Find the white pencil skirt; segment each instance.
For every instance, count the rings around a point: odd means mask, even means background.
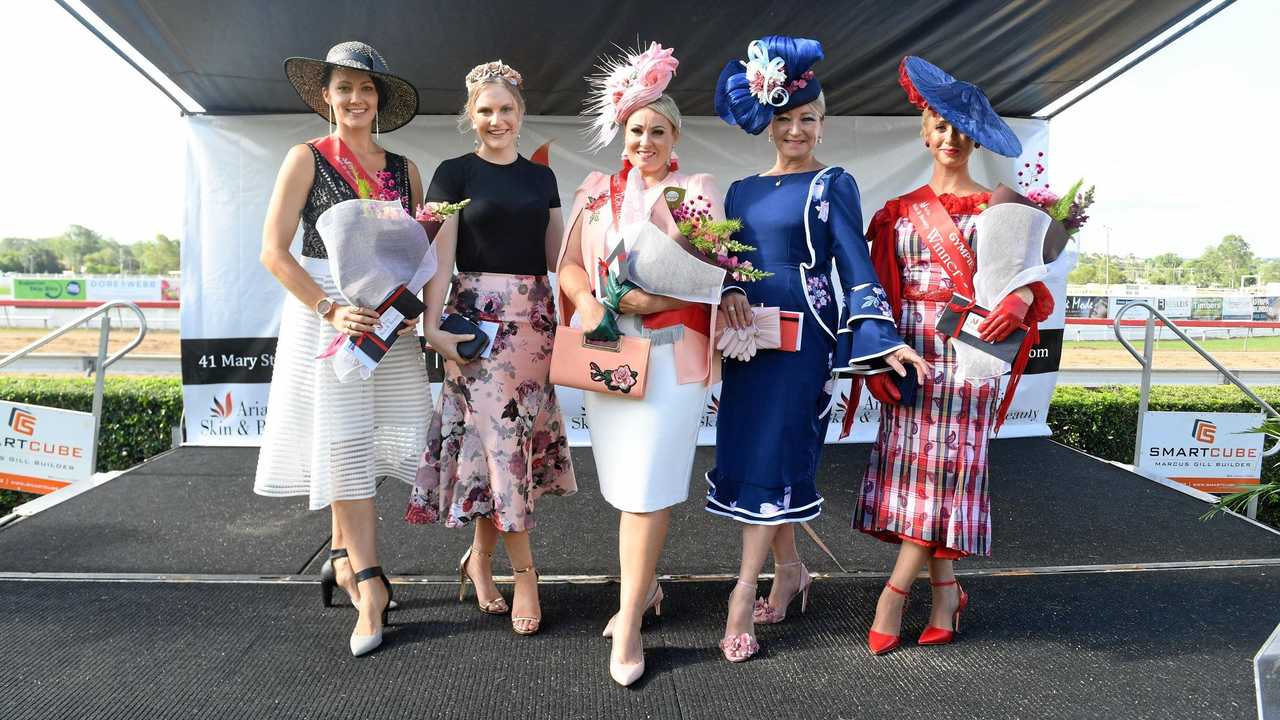
[[[602,496],[614,507],[624,512],[651,512],[672,506],[688,499],[690,477],[706,393],[703,383],[677,384],[673,345],[651,347],[646,395],[642,400],[626,399],[601,393],[586,392],[584,402],[594,458]]]
[[[375,496],[377,478],[387,476],[413,483],[433,409],[424,358],[416,337],[407,335],[397,340],[369,379],[339,383],[330,363],[317,359],[338,332],[298,300],[286,292],[264,433],[253,491],[266,496],[308,495],[310,510],[322,509],[335,501],[356,500]],[[340,297],[325,263],[304,258],[304,267],[331,297]]]

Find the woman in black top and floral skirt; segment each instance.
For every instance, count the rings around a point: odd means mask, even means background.
[[[476,151],[444,162],[438,167],[427,193],[428,202],[471,202],[462,211],[446,220],[435,239],[440,269],[426,288],[426,318],[439,318],[449,290],[448,312],[499,324],[488,356],[467,361],[458,355],[457,344],[471,336],[450,334],[429,323],[425,332],[428,342],[445,360],[445,378],[405,519],[413,523],[428,523],[443,518],[447,526],[458,527],[475,520],[473,544],[460,561],[460,600],[468,579],[475,584],[479,609],[492,615],[509,611],[492,578],[490,559],[500,533],[516,575],[511,624],[516,634],[536,634],[542,618],[528,533],[534,526],[534,504],[542,494],[567,495],[577,491],[563,421],[549,373],[556,321],[554,303],[546,269],[557,257],[563,224],[554,173],[518,154],[516,144],[524,111],[520,74],[499,61],[476,66],[467,76],[468,101],[459,125],[477,134]]]

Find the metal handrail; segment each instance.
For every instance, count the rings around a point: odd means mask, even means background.
[[[0,370],[90,320],[101,314],[99,348],[94,368],[95,386],[92,407],[94,422],[93,442],[90,450],[89,467],[96,468],[97,450],[101,423],[104,389],[105,370],[141,344],[147,332],[146,316],[135,302],[118,300],[108,302],[90,310],[41,338],[0,360]],[[116,308],[127,308],[137,315],[139,322],[138,332],[135,338],[120,350],[108,357],[107,352],[111,323],[108,312]]]
[[[1147,302],[1139,300],[1126,304],[1116,314],[1113,325],[1117,339],[1142,367],[1142,380],[1135,443],[1134,466],[1138,464],[1140,457],[1143,420],[1148,408],[1150,390],[1155,324],[1156,318],[1198,353],[1229,381],[1262,407],[1266,414],[1274,418],[1280,418],[1280,414],[1269,404],[1255,393],[1232,372],[1226,368],[1172,321]],[[1144,307],[1148,312],[1145,325],[1144,351],[1140,355],[1135,347],[1123,337],[1121,320],[1126,313],[1136,307]],[[1280,439],[1263,452],[1263,456],[1271,456],[1280,450]]]

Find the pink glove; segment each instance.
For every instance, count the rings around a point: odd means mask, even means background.
[[[1008,294],[978,327],[980,338],[984,341],[993,343],[1003,341],[1016,329],[1022,324],[1031,306],[1015,292]]]
[[[870,375],[865,378],[865,383],[868,389],[875,398],[883,404],[890,405],[899,404],[901,396],[892,377],[892,372]]]

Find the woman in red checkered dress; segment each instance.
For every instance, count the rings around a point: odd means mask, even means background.
[[[968,598],[954,579],[954,560],[970,555],[990,555],[991,540],[990,505],[987,483],[988,435],[996,418],[1000,395],[999,377],[970,381],[957,376],[955,352],[935,326],[955,288],[954,281],[916,229],[905,196],[891,200],[872,218],[867,234],[873,262],[888,296],[903,340],[933,366],[929,378],[906,404],[889,375],[871,375],[865,383],[882,404],[879,430],[863,481],[853,527],[877,538],[902,545],[897,561],[879,600],[868,642],[875,655],[897,648],[907,592],[921,569],[928,564],[933,596],[931,619],[919,642],[925,644],[949,643]],[[972,98],[976,87],[960,82],[918,58],[906,58],[899,77],[911,100],[923,110],[921,136],[935,163],[928,187],[970,248],[974,246],[975,221],[991,194],[968,174],[968,159],[977,146],[1016,157],[1021,144],[983,99],[988,115],[975,112],[974,103],[955,102],[958,97]],[[985,339],[1004,339],[1020,322],[1044,319],[1052,309],[1052,299],[1044,285],[1035,283],[1009,294],[979,329]],[[971,94],[959,94],[963,85]]]

